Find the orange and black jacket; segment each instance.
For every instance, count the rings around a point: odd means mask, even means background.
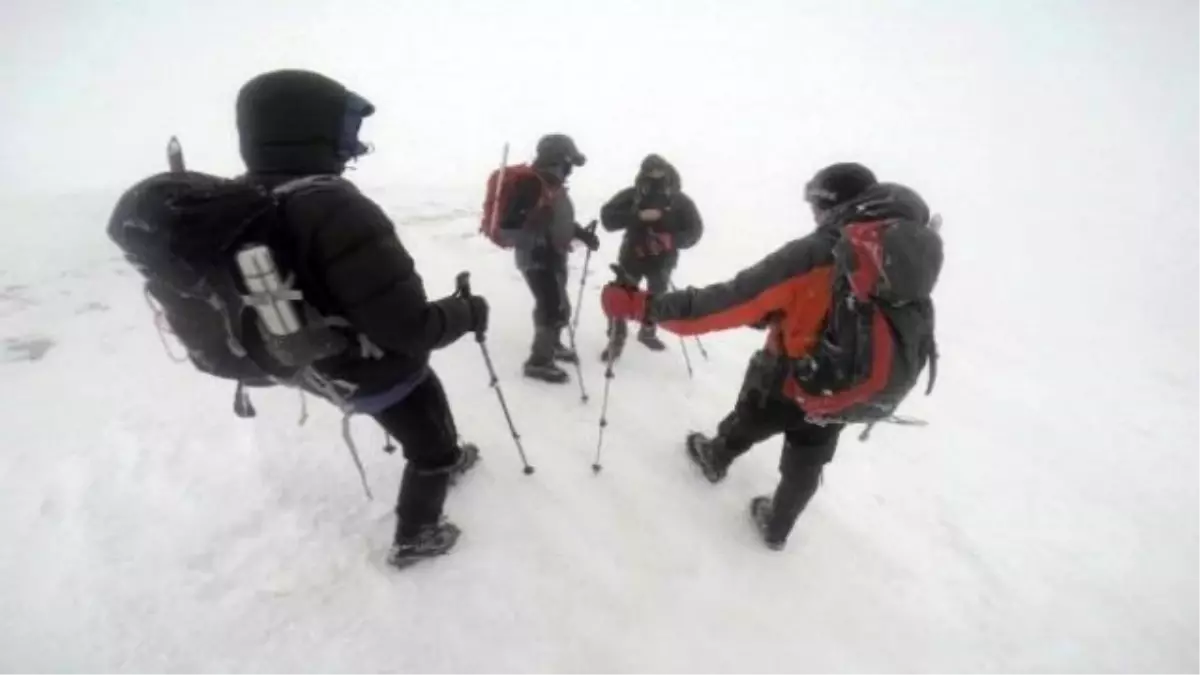
[[[645,319],[679,335],[693,335],[740,327],[770,325],[766,351],[791,359],[798,359],[811,353],[818,339],[831,302],[831,283],[834,272],[833,249],[838,237],[838,225],[824,225],[805,237],[792,241],[751,267],[740,272],[731,280],[700,288],[690,288],[650,298]]]

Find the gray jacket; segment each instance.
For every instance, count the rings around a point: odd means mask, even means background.
[[[514,243],[516,266],[522,271],[565,268],[572,241],[577,236],[579,227],[575,219],[575,210],[566,186],[553,187],[543,184],[542,179],[532,177],[514,185],[515,194],[503,219],[505,227]],[[549,192],[547,203],[542,203],[543,193]]]

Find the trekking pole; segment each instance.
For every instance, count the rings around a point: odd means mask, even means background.
[[[587,275],[590,260],[592,253],[592,249],[588,248],[582,270],[579,290],[575,307],[575,315],[572,321],[571,332],[572,336],[578,327],[582,308],[582,302]],[[597,221],[593,220],[588,226],[588,230],[594,232],[596,227]]]
[[[580,286],[573,319],[567,326],[571,349],[577,356],[574,364],[581,395],[581,402],[586,404],[589,400],[583,376],[581,364],[578,354],[576,338],[576,332],[578,327],[580,314],[582,310],[582,302],[586,280],[592,249],[588,247],[581,275]],[[597,221],[593,220],[588,226],[588,230],[594,232]]]
[[[608,424],[607,417],[607,412],[611,382],[615,377],[613,368],[613,364],[615,360],[615,351],[612,347],[612,339],[610,338],[605,374],[605,383],[602,401],[602,410],[599,425],[598,443],[596,453],[592,467],[593,473],[598,474],[602,469],[601,458],[604,436],[604,431]]]
[[[688,371],[689,379],[694,379],[694,374],[689,354],[684,337],[680,335],[679,339],[680,341],[682,354]]]
[[[495,390],[520,457],[525,475],[532,475],[536,469],[528,463],[524,449],[514,424],[486,345],[486,339],[483,331],[477,331],[475,338],[480,347],[490,378],[490,386]],[[469,282],[469,273],[465,271],[459,274],[456,279],[456,288],[459,295],[464,298],[469,298],[471,294]]]
[[[576,358],[574,362],[574,366],[576,371],[581,397],[581,402],[586,404],[589,400],[589,398],[584,381],[581,364],[578,354],[578,350],[576,344],[575,331],[569,322],[567,326],[571,350],[576,354]]]
[[[695,342],[705,361],[709,361],[709,356],[699,336],[694,336]],[[676,292],[678,290],[673,281],[670,284],[670,288],[672,292]],[[684,347],[685,357],[686,359],[686,347]],[[689,365],[689,375],[691,370]],[[681,345],[683,340],[681,336]]]
[[[613,366],[616,359],[616,351],[613,347],[616,334],[614,330],[610,336],[607,352],[608,357],[606,361],[605,384],[602,402],[602,409],[599,424],[598,443],[595,457],[592,467],[594,474],[598,474],[602,470],[601,457],[605,430],[608,425],[607,412],[611,382],[615,377]],[[619,265],[615,264],[610,267],[617,276],[617,283],[632,285],[627,275]]]

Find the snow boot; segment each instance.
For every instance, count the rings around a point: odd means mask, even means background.
[[[554,360],[557,354],[557,348],[561,343],[558,330],[554,328],[545,326],[537,326],[529,358],[524,365],[524,376],[530,378],[556,384],[566,383],[569,379],[567,372],[558,367]]]
[[[452,549],[461,534],[461,529],[443,518],[437,523],[423,526],[413,535],[402,535],[399,525],[394,543],[388,555],[387,562],[398,569],[403,569],[421,560],[446,554]]]
[[[637,335],[638,341],[651,350],[656,352],[666,350],[666,345],[656,336],[656,328],[654,324],[643,324]]]
[[[541,380],[549,383],[558,384],[569,382],[569,374],[552,362],[547,363],[543,362],[535,361],[531,359],[525,362],[524,367],[524,376],[528,378]]]
[[[770,522],[773,514],[772,503],[766,494],[750,499],[750,518],[754,519],[754,524],[768,549],[775,551],[782,551],[787,544],[787,540],[774,537],[770,529]]]
[[[750,513],[757,530],[768,548],[778,551],[784,549],[787,540],[779,540],[772,537],[770,529],[773,512],[771,498],[765,495],[753,498],[750,503]]]
[[[780,550],[784,548],[795,523],[819,487],[824,465],[794,465],[785,468],[783,478],[778,485],[773,497],[759,496],[751,500],[750,509],[753,520],[766,545],[773,550]]]
[[[553,360],[562,363],[575,364],[579,363],[579,358],[576,352],[572,349],[560,343],[554,347]]]
[[[450,470],[450,485],[454,485],[469,471],[476,465],[480,458],[480,453],[478,448],[475,444],[469,443],[463,443],[460,447],[460,453],[458,461]]]
[[[710,439],[700,433],[693,432],[687,436],[686,443],[688,454],[691,459],[702,471],[709,482],[715,484],[721,482],[726,476],[730,462],[722,456],[723,442],[720,438]]]

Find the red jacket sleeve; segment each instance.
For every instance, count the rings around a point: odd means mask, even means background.
[[[828,233],[818,231],[804,238],[791,242],[754,265],[738,273],[733,279],[701,288],[689,288],[653,298],[647,311],[647,319],[678,335],[693,335],[756,324],[771,313],[786,313],[799,304],[806,302],[810,295],[821,293],[828,294],[829,274],[832,261],[832,241]]]

